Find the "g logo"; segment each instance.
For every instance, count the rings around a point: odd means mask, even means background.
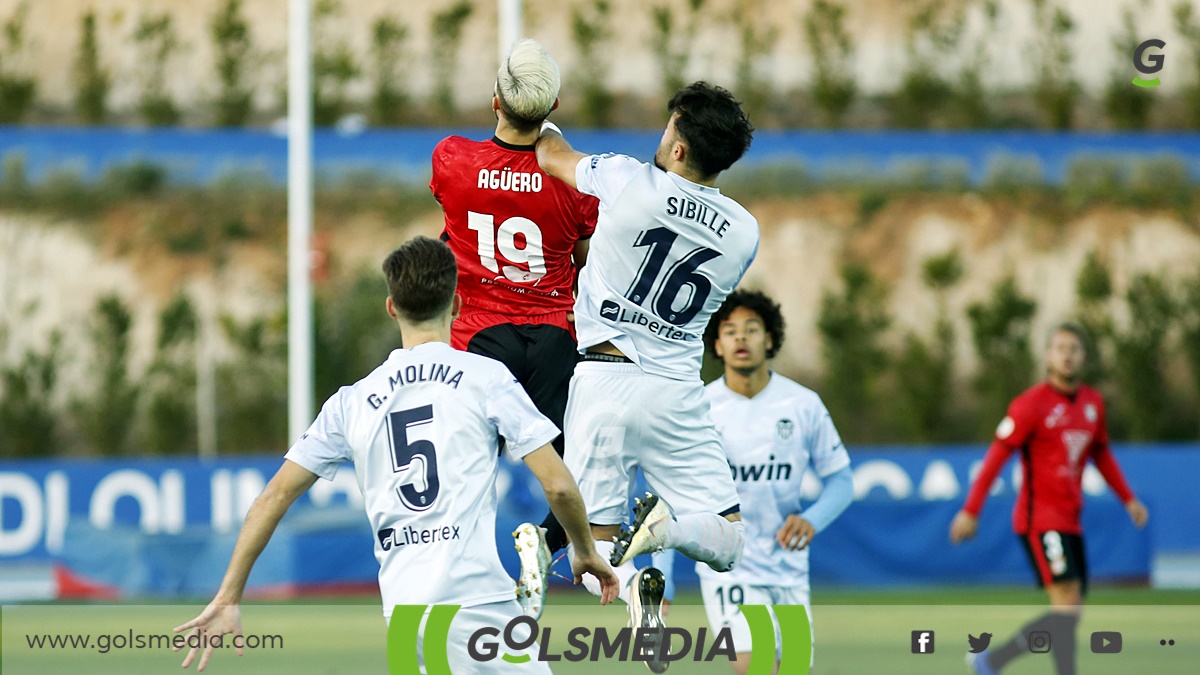
[[[1160,53],[1146,56],[1145,52],[1150,48],[1162,49],[1166,46],[1164,40],[1150,39],[1141,43],[1135,50],[1133,56],[1133,63],[1136,70],[1140,73],[1147,75],[1151,75],[1159,72],[1163,69],[1165,61],[1165,55]],[[1159,78],[1148,80],[1139,77],[1133,79],[1132,83],[1137,86],[1146,88],[1158,86],[1161,82]]]

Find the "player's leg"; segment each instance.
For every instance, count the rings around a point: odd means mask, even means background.
[[[509,622],[523,614],[522,608],[513,600],[461,608],[455,614],[446,637],[448,664],[453,675],[489,675],[494,674],[509,675],[549,675],[552,670],[543,662],[538,661],[539,646],[529,627],[522,625],[516,626],[513,631],[514,642],[521,643],[528,641],[529,645],[518,651],[513,651],[507,647],[502,637]],[[432,648],[443,648],[442,645],[425,644],[425,652]],[[480,629],[492,629],[499,632],[487,631],[480,633]],[[504,659],[506,654],[517,659]],[[529,660],[513,663],[519,661],[527,656]]]
[[[974,661],[975,672],[985,675],[998,672],[1014,660],[1029,651],[1031,639],[1040,643],[1048,636],[1060,675],[1074,674],[1076,635],[1082,598],[1083,580],[1086,576],[1086,562],[1082,556],[1082,543],[1078,536],[1049,531],[1031,533],[1020,538],[1040,584],[1044,587],[1050,600],[1050,610],[1023,626],[1009,641],[997,648],[988,650]]]
[[[528,381],[533,370],[528,354],[526,335],[522,335],[522,327],[506,323],[495,323],[501,318],[492,313],[471,312],[459,317],[453,325],[455,332],[452,337],[456,343],[464,343],[466,351],[488,357],[503,363],[528,393]],[[548,578],[552,551],[548,544],[545,532],[531,523],[523,523],[512,533],[521,568],[516,587],[516,597],[527,615],[538,619],[544,607],[544,595],[548,588]],[[535,407],[539,403],[534,399]]]
[[[634,480],[636,467],[629,449],[639,443],[639,429],[635,413],[637,377],[641,370],[633,365],[585,361],[577,365],[570,387],[564,422],[566,442],[564,461],[579,485],[598,550],[602,555],[611,556],[613,541],[627,518],[629,493]],[[637,571],[631,563],[613,566],[620,582],[620,597],[628,603],[630,599],[630,583]],[[585,586],[598,595],[599,585],[590,583],[591,577],[585,577]]]
[[[707,400],[699,384],[646,375],[640,402],[643,428],[642,441],[637,447],[637,461],[653,494],[636,508],[633,526],[618,543],[621,563],[643,553],[663,548],[672,548],[695,560],[706,563],[715,571],[729,571],[740,559],[745,540],[737,493],[717,434],[711,422]]]
[[[709,625],[714,633],[711,639],[715,640],[718,632],[726,629],[730,631],[737,658],[731,664],[733,671],[736,675],[746,675],[749,668],[752,649],[752,640],[748,622],[740,610],[743,604],[769,604],[769,598],[755,587],[734,582],[713,580],[707,574],[700,577],[702,598]]]
[[[784,606],[803,606],[805,610],[809,632],[809,671],[811,672],[815,662],[815,633],[812,610],[810,599],[810,590],[805,575],[804,584],[792,586],[773,586],[763,587],[770,597],[770,603],[773,607]],[[773,609],[772,616],[776,633],[776,655],[777,665],[783,654],[784,645],[782,637],[782,631]],[[789,644],[798,644],[794,636],[790,636],[791,640]]]
[[[577,343],[569,331],[563,326],[551,324],[539,324],[518,327],[526,341],[526,352],[528,363],[527,378],[521,382],[538,410],[559,428],[563,428],[570,381],[578,360]],[[545,532],[546,541],[551,553],[567,547],[566,532],[553,514],[548,512],[541,525]],[[564,453],[565,436],[559,436],[554,442],[555,449],[561,457]]]

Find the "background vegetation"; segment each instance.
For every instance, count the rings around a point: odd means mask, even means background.
[[[925,326],[900,328],[889,300],[896,291],[869,266],[847,251],[839,275],[826,281],[815,322],[821,345],[821,372],[789,373],[820,391],[848,442],[911,443],[984,441],[1012,397],[1038,379],[1043,336],[1031,332],[1038,301],[1008,277],[969,302],[965,317],[950,317],[947,299],[969,271],[960,251],[951,249],[927,257],[921,268],[922,290],[938,307]],[[134,369],[130,344],[133,309],[126,297],[103,296],[77,321],[86,336],[86,350],[63,349],[64,324],[37,345],[8,348],[14,331],[38,316],[38,306],[17,308],[13,324],[0,326],[0,425],[0,457],[39,457],[60,455],[187,454],[196,452],[197,359],[201,321],[196,298],[182,286],[156,311],[152,354]],[[284,191],[260,176],[236,173],[205,187],[173,185],[162,167],[140,163],[118,166],[94,183],[64,171],[35,183],[26,178],[20,156],[9,156],[0,173],[0,211],[82,223],[98,244],[106,242],[102,222],[122,221],[127,243],[107,241],[107,247],[135,246],[170,257],[180,265],[224,266],[239,245],[259,242],[272,251],[282,249],[286,208]],[[1200,269],[1159,270],[1135,277],[1116,295],[1109,263],[1093,251],[1077,274],[1073,315],[1092,331],[1091,380],[1108,397],[1112,435],[1119,440],[1176,440],[1200,436]],[[893,202],[967,194],[1011,210],[1048,214],[1046,222],[1060,222],[1102,207],[1149,214],[1167,209],[1194,229],[1200,221],[1200,191],[1170,159],[1155,158],[1124,168],[1103,157],[1076,160],[1061,187],[1020,176],[1023,163],[995,167],[985,184],[972,188],[955,171],[936,166],[909,166],[870,180],[812,176],[797,167],[764,167],[730,177],[722,189],[745,202],[819,194],[857,205],[864,225]],[[222,453],[274,452],[286,447],[286,317],[281,296],[277,308],[252,317],[215,316],[212,337],[224,346],[214,366],[219,448]],[[401,342],[378,302],[385,289],[376,268],[338,269],[316,288],[317,402],[368,372]],[[413,222],[437,210],[424,185],[384,182],[368,176],[347,176],[338,182],[321,181],[317,196],[318,231],[366,213],[384,222]],[[955,359],[956,331],[965,331],[978,366],[969,368]],[[65,370],[89,374],[67,381]],[[1146,182],[1144,175],[1177,178]]]
[[[1172,84],[1182,82],[1171,95],[1132,86],[1131,52],[1148,34],[1142,17],[1151,0],[1123,0],[1106,7],[1120,16],[1107,38],[1082,49],[1079,22],[1063,0],[915,0],[898,5],[894,20],[904,28],[894,61],[897,72],[892,90],[864,95],[857,59],[867,37],[859,32],[869,6],[844,0],[814,0],[798,10],[762,0],[660,0],[618,9],[611,0],[569,0],[564,7],[567,49],[559,59],[572,65],[563,75],[572,92],[556,115],[563,122],[588,126],[658,126],[664,97],[712,66],[716,49],[733,68],[723,83],[739,95],[759,127],[1161,129],[1200,128],[1200,21],[1190,0],[1162,0],[1170,10],[1170,38],[1169,65]],[[73,21],[72,110],[59,110],[42,100],[48,89],[31,74],[43,46],[28,36],[29,2],[16,2],[0,22],[0,122],[240,126],[268,123],[286,110],[286,48],[265,49],[242,0],[221,0],[208,19],[203,45],[183,44],[172,12],[138,14],[133,25],[89,9]],[[363,115],[374,125],[490,123],[487,107],[455,100],[461,61],[492,51],[464,43],[467,35],[496,20],[490,5],[480,0],[447,0],[423,18],[415,12],[355,12],[341,0],[316,0],[313,19],[314,113],[318,126],[332,126],[347,115]],[[201,101],[176,102],[171,85],[180,57],[198,45],[209,60],[210,82]],[[645,91],[615,91],[612,84],[613,66],[634,54],[613,55],[632,35],[654,75]],[[1115,63],[1105,85],[1085,92],[1079,76],[1082,57]],[[1015,52],[1031,82],[1020,88],[998,83],[993,66]],[[135,82],[138,92],[131,104],[113,104],[113,83]],[[1036,27],[1032,38],[1011,43],[993,37],[1025,23]],[[780,72],[805,72],[803,81],[781,85]],[[531,22],[546,20],[539,8],[530,8]],[[635,22],[617,10],[641,12]],[[132,44],[136,58],[127,58],[125,44]],[[802,41],[798,59],[791,35]]]

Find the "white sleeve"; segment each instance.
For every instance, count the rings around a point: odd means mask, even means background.
[[[644,164],[629,156],[610,154],[593,155],[582,158],[576,166],[576,179],[577,189],[581,192],[598,198],[602,205],[609,204],[616,199]]]
[[[506,452],[512,460],[520,460],[526,455],[551,442],[559,435],[560,431],[552,422],[540,413],[522,387],[506,368],[501,368],[501,374],[489,386],[486,403],[486,413],[489,421],[504,440]]]
[[[352,456],[345,436],[342,394],[350,388],[343,387],[326,401],[316,419],[310,427],[285,455],[285,459],[290,460],[326,480],[333,480],[339,464],[351,460]]]
[[[846,449],[827,409],[823,403],[819,403],[809,411],[811,418],[809,437],[810,460],[817,475],[823,479],[850,465],[850,460]]]

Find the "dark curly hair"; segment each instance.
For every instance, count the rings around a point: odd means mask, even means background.
[[[705,177],[712,177],[727,169],[747,151],[751,144],[754,128],[738,102],[729,91],[701,80],[677,91],[668,103],[668,112],[680,114],[675,123],[675,129],[688,147],[687,163]]]
[[[782,347],[785,335],[785,322],[779,305],[763,292],[755,290],[734,290],[714,314],[707,325],[704,336],[705,347],[712,356],[719,358],[714,348],[718,339],[720,325],[729,318],[733,311],[740,307],[745,308],[759,315],[763,321],[765,330],[771,338],[771,345],[765,354],[768,359],[773,358]]]

